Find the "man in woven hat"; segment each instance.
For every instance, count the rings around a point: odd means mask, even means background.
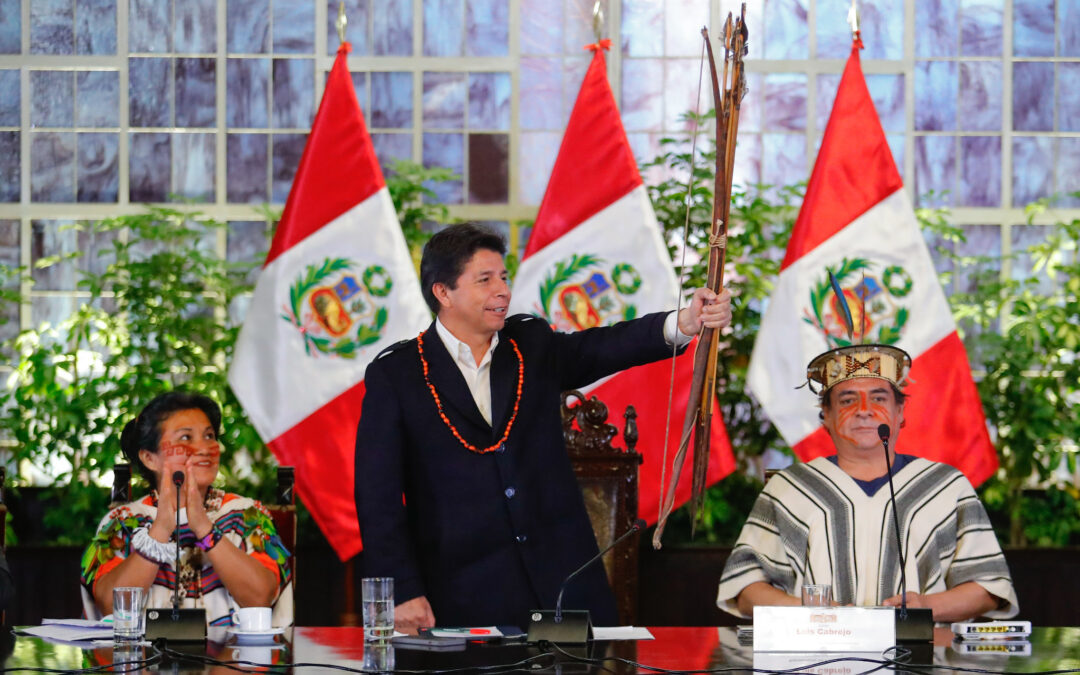
[[[1016,615],[1018,606],[1009,571],[984,509],[965,476],[953,467],[883,448],[882,436],[895,441],[904,421],[904,384],[912,358],[900,348],[886,345],[855,345],[831,350],[813,359],[808,368],[808,382],[819,385],[820,417],[836,448],[836,454],[791,466],[770,479],[756,501],[722,574],[717,601],[721,608],[740,617],[751,617],[755,605],[799,605],[803,584],[830,584],[834,604],[867,606],[900,605],[900,559],[906,559],[907,606],[932,608],[935,621],[962,621],[978,616],[1005,618]],[[888,482],[891,465],[904,550],[898,555]]]

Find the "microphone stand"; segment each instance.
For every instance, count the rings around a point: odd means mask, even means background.
[[[176,491],[176,520],[174,528],[174,537],[176,544],[176,552],[174,572],[174,591],[171,610],[167,612],[158,608],[148,608],[146,620],[146,639],[151,642],[161,638],[165,639],[170,647],[177,643],[185,643],[192,644],[196,654],[202,654],[207,636],[206,612],[204,608],[180,609],[180,511],[179,502],[180,490],[186,477],[182,471],[174,471],[172,478]]]
[[[932,610],[928,608],[908,608],[906,596],[906,565],[894,487],[892,466],[889,450],[891,430],[888,424],[880,424],[877,430],[884,449],[894,524],[900,567],[900,605],[896,613],[896,638],[898,642],[914,641],[919,642],[933,641],[933,623]]]
[[[531,610],[527,641],[531,643],[546,641],[555,643],[582,644],[592,638],[592,628],[589,610],[562,610],[563,594],[570,581],[631,535],[643,529],[647,525],[643,519],[637,519],[630,529],[615,539],[612,543],[567,576],[560,588],[556,601],[554,610]]]

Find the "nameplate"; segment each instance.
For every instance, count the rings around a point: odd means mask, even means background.
[[[759,606],[754,608],[754,650],[781,652],[878,652],[896,645],[894,608],[846,607],[803,607]]]

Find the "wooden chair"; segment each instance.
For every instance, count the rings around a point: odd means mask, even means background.
[[[562,393],[562,420],[564,437],[570,458],[582,492],[598,545],[602,549],[633,526],[638,514],[638,474],[642,456],[634,450],[638,437],[635,409],[629,405],[624,414],[625,422],[623,434],[625,449],[615,447],[611,444],[619,432],[615,426],[607,423],[608,410],[606,405],[594,396],[587,399],[577,390]],[[631,537],[604,556],[603,562],[616,599],[616,607],[620,625],[634,625],[637,612],[638,566],[639,537]]]

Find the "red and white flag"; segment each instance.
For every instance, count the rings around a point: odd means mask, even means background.
[[[829,349],[848,344],[836,296],[830,288],[828,274],[831,269],[839,281],[854,317],[855,342],[895,344],[913,356],[904,426],[895,443],[898,451],[952,464],[977,485],[994,473],[998,465],[964,348],[869,93],[861,69],[857,42],[848,60],[800,212],[753,351],[748,378],[751,389],[781,433],[802,460],[836,453],[831,440],[819,421],[815,398],[805,389],[794,389],[807,380],[806,367],[813,357]]]
[[[367,364],[385,347],[401,339],[414,337],[430,323],[430,314],[423,299],[416,273],[370,140],[346,64],[347,43],[339,49],[285,207],[241,331],[228,380],[255,427],[281,464],[295,467],[298,493],[340,558],[346,560],[361,550],[361,543],[354,499],[354,458],[356,430],[364,391],[363,379]]]
[[[622,125],[606,75],[604,42],[590,47],[595,52],[575,103],[545,194],[514,283],[511,313],[530,313],[546,319],[556,330],[574,331],[674,308],[678,284],[662,235]],[[607,405],[613,422],[618,428],[625,407],[631,403],[638,413],[639,447],[644,457],[639,483],[639,514],[651,523],[657,520],[671,364],[667,360],[619,373],[591,387],[590,391]],[[676,360],[675,406],[671,414],[668,460],[669,465],[677,450],[693,367],[693,347]],[[714,414],[708,482],[715,482],[734,470],[734,459],[720,414]],[[686,462],[676,497],[677,506],[689,499],[691,463]]]

